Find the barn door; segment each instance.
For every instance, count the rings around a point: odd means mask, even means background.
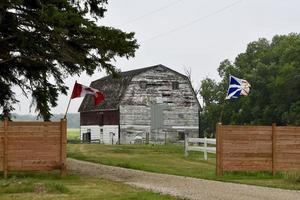
[[[91,141],[91,129],[87,129],[87,132],[85,133],[83,133],[83,142],[86,143],[90,143]]]
[[[162,104],[154,104],[152,105],[151,106],[151,129],[159,129],[163,128],[163,108]]]
[[[165,104],[155,104],[151,105],[151,127],[152,137],[155,141],[156,143],[159,140],[160,136],[159,134],[160,132],[164,127],[164,119],[163,110],[167,108],[167,105]]]

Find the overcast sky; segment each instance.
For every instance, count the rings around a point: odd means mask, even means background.
[[[217,69],[220,62],[225,59],[233,60],[237,55],[245,50],[248,43],[263,37],[270,40],[275,34],[287,34],[293,32],[300,33],[300,0],[294,0],[184,0],[108,0],[107,12],[105,18],[98,22],[99,25],[111,26],[129,32],[134,31],[140,47],[137,51],[135,57],[128,60],[124,59],[117,59],[114,63],[120,70],[125,71],[150,66],[158,64],[162,64],[179,72],[184,74],[184,68],[191,68],[192,72],[193,83],[198,86],[201,80],[207,77],[219,80]],[[70,87],[68,96],[62,95],[59,97],[58,106],[52,109],[52,113],[64,113],[66,108],[73,85],[76,80],[82,84],[89,85],[91,81],[101,78],[105,75],[101,72],[97,72],[91,77],[83,74],[79,77],[71,77],[65,80],[66,85]],[[30,99],[22,97],[20,91],[16,89],[19,96],[20,103],[15,106],[15,112],[21,114],[29,114]],[[73,99],[68,113],[76,113],[83,98]],[[35,114],[32,110],[30,114]]]

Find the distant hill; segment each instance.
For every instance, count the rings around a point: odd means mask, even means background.
[[[80,117],[79,113],[69,113],[71,114],[67,114],[67,120],[68,128],[79,128],[80,126]],[[42,121],[42,119],[38,119],[36,115],[26,114],[28,115],[21,115],[14,113],[12,113],[12,120],[15,121]],[[51,121],[59,121],[65,115],[61,114],[54,114],[52,118],[51,117]]]

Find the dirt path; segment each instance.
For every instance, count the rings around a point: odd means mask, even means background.
[[[83,174],[100,177],[106,179],[123,182],[123,183],[165,194],[168,194],[184,198],[199,200],[295,200],[300,199],[300,191],[285,190],[239,184],[219,182],[186,177],[177,176],[146,172],[141,171],[109,166],[71,159],[68,159],[68,169]]]

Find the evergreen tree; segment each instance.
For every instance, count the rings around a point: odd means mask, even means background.
[[[0,1],[0,107],[5,112],[13,110],[13,104],[18,101],[12,89],[15,86],[19,86],[23,91],[24,95],[30,94],[33,98],[35,102],[36,110],[45,120],[49,120],[51,116],[50,108],[57,105],[57,98],[60,93],[67,94],[67,88],[64,83],[64,79],[69,76],[81,74],[84,71],[90,75],[97,69],[103,69],[110,74],[117,75],[117,69],[110,61],[116,57],[134,57],[138,45],[133,32],[127,33],[115,28],[96,25],[95,21],[101,19],[106,11],[105,6],[108,0],[18,0],[12,1],[8,0]]]

